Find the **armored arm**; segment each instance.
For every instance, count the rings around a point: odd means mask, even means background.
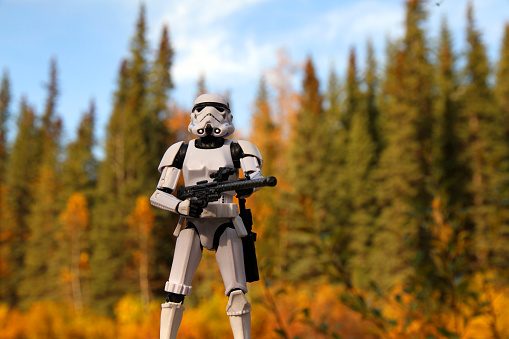
[[[239,140],[238,143],[242,151],[242,156],[240,159],[240,165],[245,177],[249,177],[251,179],[259,179],[263,177],[261,171],[263,164],[263,160],[260,152],[257,147],[250,142],[249,141]]]
[[[263,160],[260,152],[257,147],[250,142],[249,141],[239,140],[238,143],[240,151],[240,155],[239,164],[245,177],[252,179],[259,179],[263,178],[261,170],[263,164]],[[237,191],[238,197],[242,198],[246,198],[250,196],[253,192],[258,190],[261,188],[257,188],[253,189],[249,189]]]
[[[185,155],[188,146],[182,142],[179,142],[169,147],[164,155],[158,168],[161,173],[161,176],[156,190],[151,197],[150,201],[153,206],[179,214],[184,215],[190,215],[198,218],[202,211],[201,207],[189,200],[183,201],[172,195],[177,185]]]

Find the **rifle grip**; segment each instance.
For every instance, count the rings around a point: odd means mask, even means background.
[[[208,203],[206,199],[199,199],[197,200],[198,202],[200,207],[205,208],[208,206]]]

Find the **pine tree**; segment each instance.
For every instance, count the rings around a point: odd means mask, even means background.
[[[318,201],[320,194],[318,187],[324,186],[319,183],[326,180],[323,176],[325,155],[325,148],[323,144],[326,140],[323,131],[325,127],[324,123],[322,105],[322,96],[319,91],[319,82],[316,76],[312,61],[309,57],[306,62],[300,102],[300,108],[293,122],[293,127],[290,133],[288,157],[289,170],[288,175],[293,190],[291,198],[284,199],[288,204],[292,218],[290,222],[288,256],[289,260],[292,264],[288,273],[289,277],[295,278],[316,275],[319,271],[320,267],[316,264],[317,256],[316,252],[318,244],[313,242],[315,234],[320,234],[325,212],[322,208],[323,204]]]
[[[284,256],[286,248],[284,244],[286,240],[282,235],[284,231],[277,227],[277,218],[280,213],[279,204],[281,197],[281,190],[275,190],[263,189],[253,194],[247,201],[249,206],[253,212],[253,231],[258,234],[258,239],[263,239],[256,243],[258,253],[267,253],[272,252],[271,256],[259,255],[259,267],[262,272],[262,276],[267,280],[274,278],[277,274],[277,268],[282,266],[284,262]],[[270,104],[269,93],[268,86],[263,75],[260,80],[251,121],[252,128],[249,139],[261,152],[263,159],[263,166],[262,171],[264,176],[275,176],[282,179],[282,171],[277,165],[284,152],[282,151],[284,146],[281,139],[280,128],[275,124]]]
[[[509,145],[509,23],[505,27],[505,32],[502,44],[498,66],[497,81],[495,88],[495,93],[501,117],[501,124],[505,126],[504,137],[505,145]],[[503,165],[505,170],[507,170],[509,165],[508,162],[509,154],[506,153]],[[508,185],[501,187],[505,194],[509,193]],[[509,146],[506,146],[506,151]]]
[[[322,267],[322,271],[333,280],[338,280],[350,284],[350,275],[346,268],[346,262],[348,258],[348,244],[350,233],[346,222],[350,214],[345,167],[345,152],[348,139],[348,130],[345,123],[346,108],[343,100],[348,100],[346,92],[342,92],[340,81],[335,71],[331,67],[325,97],[325,108],[317,132],[320,136],[321,162],[320,178],[315,184],[315,190],[317,195],[315,199],[316,209],[321,211],[320,229],[315,232],[315,236],[319,235],[318,251],[321,255],[318,262]]]
[[[276,228],[280,238],[274,240],[278,242],[278,249],[273,262],[269,257],[265,263],[260,255],[260,269],[270,283],[270,279],[286,279],[288,268],[293,264],[289,256],[290,240],[288,235],[292,232],[291,228],[293,227],[291,212],[292,207],[287,202],[294,198],[293,193],[292,179],[288,172],[292,162],[288,155],[289,151],[289,137],[294,124],[299,106],[300,97],[291,85],[295,74],[296,66],[284,51],[280,50],[278,54],[278,62],[276,67],[270,71],[272,73],[270,85],[275,91],[274,109],[271,113],[274,120],[274,124],[280,128],[279,133],[280,139],[278,145],[278,155],[272,165],[277,171],[278,185],[277,193],[278,199],[275,203],[275,208],[276,214],[272,223],[272,228]]]
[[[319,139],[320,134],[317,129],[322,117],[322,97],[319,91],[319,82],[315,74],[314,65],[309,57],[305,66],[305,74],[300,104],[300,110],[297,115],[295,123],[290,135],[291,140],[290,151],[293,161],[293,176],[295,180],[300,175],[303,179],[294,182],[296,192],[300,199],[304,199],[313,198],[313,192],[308,188],[308,184],[316,180],[320,173],[319,163],[313,161],[318,159],[318,150],[313,147],[317,146],[314,142]]]
[[[121,66],[118,79],[118,88],[115,94],[115,104],[107,128],[105,151],[105,158],[99,166],[96,203],[93,213],[93,223],[91,229],[91,235],[92,251],[90,259],[91,269],[91,301],[99,311],[111,314],[111,307],[119,298],[130,290],[125,277],[129,255],[125,249],[125,218],[128,214],[125,207],[127,197],[125,195],[125,145],[124,141],[126,137],[124,110],[127,102],[128,84],[128,73],[125,60]]]
[[[252,143],[255,144],[260,151],[264,159],[263,171],[265,176],[275,175],[276,171],[276,161],[278,149],[280,142],[279,128],[275,123],[272,114],[269,101],[269,95],[266,81],[264,77],[262,77],[259,84],[257,96],[255,103],[255,110],[252,116],[252,130],[249,138]]]
[[[88,263],[90,252],[89,227],[89,210],[93,203],[97,177],[97,161],[93,153],[93,148],[95,144],[94,130],[95,122],[95,103],[91,100],[89,110],[84,113],[78,127],[76,139],[67,145],[65,153],[65,159],[62,165],[62,187],[60,200],[67,202],[67,209],[59,215],[62,229],[59,233],[58,254],[62,267],[64,288],[69,300],[78,312],[88,303],[87,292],[90,278],[89,276]]]
[[[0,88],[0,187],[4,184],[5,178],[5,174],[7,159],[7,122],[9,118],[10,114],[10,102],[11,98],[9,77],[7,72],[4,72],[1,83]],[[2,201],[1,189],[0,190],[0,214],[1,212]],[[1,213],[0,216],[1,219]]]
[[[441,30],[441,37],[438,52],[438,62],[436,75],[437,95],[434,105],[434,122],[432,147],[433,165],[433,179],[437,198],[439,198],[447,208],[465,206],[467,193],[465,190],[468,180],[463,171],[464,164],[460,162],[461,145],[458,137],[460,133],[459,118],[460,103],[458,101],[458,81],[455,68],[456,57],[453,52],[450,32],[444,20]]]
[[[469,197],[468,186],[470,179],[467,171],[468,165],[462,156],[463,150],[460,137],[464,128],[461,123],[461,102],[459,98],[459,82],[455,67],[456,57],[452,49],[451,36],[445,20],[442,25],[440,39],[437,54],[438,58],[435,72],[436,90],[436,97],[434,103],[434,122],[432,140],[432,168],[431,183],[434,199],[432,204],[433,210],[432,214],[433,220],[430,232],[433,238],[432,243],[433,258],[439,260],[433,260],[428,271],[426,285],[435,293],[454,295],[461,299],[457,294],[463,292],[451,283],[457,276],[467,276],[471,270],[470,257],[457,249],[464,248],[465,236],[473,226],[470,218],[465,218],[464,208],[469,205]],[[445,239],[449,239],[447,250],[443,250]],[[450,238],[442,236],[450,230]]]
[[[329,220],[325,228],[330,233],[329,242],[330,252],[335,254],[335,263],[331,267],[336,267],[340,277],[348,286],[351,282],[351,273],[347,268],[352,256],[352,246],[354,230],[351,219],[355,209],[353,201],[352,189],[357,190],[351,186],[358,184],[351,181],[357,170],[358,162],[366,154],[353,154],[354,149],[350,149],[352,124],[355,119],[357,133],[359,120],[357,116],[360,112],[362,104],[360,86],[356,62],[355,49],[351,48],[348,59],[348,65],[345,86],[344,100],[339,118],[339,129],[329,137],[333,140],[331,150],[327,156],[326,166],[327,180],[331,187],[325,190],[327,196],[323,197],[328,205],[326,209],[329,215]],[[359,171],[363,171],[362,167]]]
[[[507,153],[507,144],[502,142],[504,135],[503,116],[497,112],[493,92],[489,85],[490,69],[484,45],[479,32],[475,26],[473,15],[473,6],[469,5],[467,16],[468,20],[467,31],[468,48],[467,53],[467,63],[464,70],[465,77],[463,117],[465,132],[462,137],[466,150],[465,154],[471,176],[470,192],[472,199],[471,215],[475,224],[475,250],[480,263],[487,264],[493,259],[493,249],[499,239],[500,231],[500,223],[501,199],[500,190],[507,178],[507,172],[503,167],[504,157]]]
[[[386,62],[380,80],[380,89],[375,98],[378,105],[378,112],[377,125],[379,133],[378,134],[378,160],[382,152],[387,146],[387,137],[390,133],[388,131],[388,127],[390,119],[389,116],[389,108],[393,100],[392,92],[394,80],[393,73],[400,51],[401,41],[394,41],[387,39],[385,48]]]
[[[325,224],[334,227],[338,224],[337,214],[341,212],[335,208],[342,202],[334,203],[339,197],[336,192],[340,190],[341,183],[335,182],[333,183],[329,180],[340,179],[342,176],[338,174],[344,162],[344,150],[347,138],[346,128],[342,122],[342,112],[341,103],[342,95],[340,81],[338,76],[332,66],[329,74],[328,83],[324,98],[324,112],[323,123],[325,128],[323,134],[324,144],[320,145],[324,148],[327,155],[327,163],[322,174],[327,180],[322,182],[323,186],[318,188],[319,196],[319,201],[324,202],[324,208],[329,211],[326,217]],[[333,194],[334,198],[330,199]]]
[[[97,179],[97,161],[93,153],[93,149],[96,143],[94,134],[95,120],[95,102],[91,101],[88,111],[83,114],[81,121],[78,127],[76,140],[68,144],[66,149],[65,160],[63,164],[62,176],[64,197],[62,200],[66,201],[74,192],[82,192],[89,200],[92,196],[92,192],[95,188],[95,184]]]
[[[366,93],[361,93],[356,73],[355,55],[353,49],[350,58],[350,64],[348,72],[348,100],[352,109],[350,125],[348,132],[348,142],[345,152],[345,174],[350,213],[347,224],[349,231],[349,241],[347,254],[352,257],[349,264],[352,272],[362,277],[364,269],[363,265],[368,251],[367,247],[374,234],[373,227],[375,213],[374,186],[372,171],[376,160],[376,154],[377,148],[374,139],[377,132],[376,127],[375,85],[374,63],[371,50],[368,54],[367,67]]]
[[[498,106],[498,112],[501,116],[501,125],[505,127],[503,141],[499,141],[505,143],[505,153],[501,161],[501,170],[505,172],[505,176],[501,181],[501,185],[499,188],[502,203],[501,220],[505,220],[500,227],[499,236],[494,248],[498,268],[504,268],[505,272],[504,276],[507,277],[509,273],[505,265],[509,260],[509,254],[507,248],[507,236],[509,233],[509,218],[507,210],[507,201],[509,201],[509,179],[506,174],[509,173],[509,82],[509,23],[505,27],[505,34],[503,39],[498,67],[497,77],[497,81],[495,89],[495,94]]]
[[[26,240],[30,233],[28,215],[33,198],[36,193],[33,189],[37,175],[39,147],[37,129],[35,125],[36,117],[33,110],[23,97],[21,103],[17,123],[17,133],[6,169],[6,180],[5,184],[6,194],[5,207],[2,222],[3,241],[2,246],[2,260],[4,264],[2,271],[2,277],[0,281],[2,301],[7,302],[10,306],[18,305],[20,300],[19,287],[23,280],[23,270],[27,248]]]
[[[505,133],[505,141],[509,143],[509,74],[509,24],[506,24],[504,37],[502,43],[499,62],[498,64],[497,81],[495,89],[495,93],[497,100],[497,102],[503,118],[501,118],[505,120],[503,124],[506,128]]]
[[[6,199],[7,192],[6,183],[6,171],[8,158],[7,145],[7,123],[10,113],[10,102],[11,98],[9,77],[7,72],[4,72],[0,88],[0,239],[5,239],[8,235],[6,231],[2,225],[5,225]],[[2,277],[6,276],[6,269],[8,264],[6,260],[8,255],[7,250],[7,244],[4,244],[4,240],[0,240],[0,276]],[[0,282],[0,298],[4,300],[5,294],[1,283]]]
[[[148,53],[148,43],[146,39],[145,7],[142,4],[136,26],[136,31],[131,41],[130,56],[127,63],[128,76],[129,81],[126,104],[124,108],[126,138],[124,139],[125,177],[124,194],[128,197],[136,197],[143,192],[147,193],[153,186],[153,182],[150,182],[150,177],[146,176],[148,170],[146,164],[154,163],[150,150],[151,144],[149,133],[154,133],[150,128],[154,126],[150,122],[148,106],[149,72],[149,67],[147,59]],[[131,198],[131,203],[133,207],[135,198]]]
[[[342,115],[342,125],[348,130],[349,130],[352,118],[355,112],[359,109],[360,101],[360,92],[359,83],[356,64],[355,49],[351,48],[349,56],[349,66],[347,71],[346,88],[346,96],[344,106],[344,111]]]
[[[168,90],[173,86],[168,68],[171,64],[172,52],[166,29],[163,33],[157,57],[151,69],[147,60],[148,46],[146,39],[145,8],[141,6],[135,33],[132,39],[130,56],[122,65],[119,77],[113,112],[108,125],[105,158],[100,167],[98,182],[98,203],[94,216],[95,223],[91,234],[94,244],[91,260],[93,281],[91,291],[99,309],[104,312],[111,312],[113,303],[124,293],[135,293],[139,291],[138,269],[132,261],[132,253],[125,249],[133,248],[137,242],[135,232],[128,228],[126,218],[134,210],[136,197],[142,195],[148,196],[152,193],[158,179],[157,165],[168,146],[168,134],[164,128],[164,121],[167,110]]]
[[[339,78],[333,67],[331,67],[328,78],[328,82],[327,87],[324,98],[324,104],[325,108],[324,113],[326,116],[327,122],[331,129],[329,133],[334,134],[338,129],[342,127],[340,124],[341,114],[341,86]]]
[[[376,249],[372,254],[370,262],[372,278],[384,286],[398,281],[412,273],[412,260],[418,252],[424,258],[426,254],[426,240],[422,220],[430,203],[430,199],[425,180],[429,170],[429,143],[431,127],[431,108],[432,70],[428,58],[428,52],[422,26],[425,15],[421,1],[407,1],[406,33],[401,48],[397,53],[394,62],[388,70],[386,89],[388,97],[386,117],[384,129],[386,134],[386,146],[381,155],[377,176],[377,199],[381,212],[373,245]]]
[[[171,69],[174,54],[169,35],[168,28],[164,25],[155,59],[150,70],[149,93],[148,99],[149,109],[146,136],[150,143],[150,151],[151,162],[145,165],[148,189],[154,189],[159,175],[157,168],[164,152],[171,144],[180,139],[175,139],[176,132],[169,122],[170,118],[170,110],[168,106],[170,99],[170,92],[174,87],[171,75]],[[168,230],[168,226],[176,223],[176,215],[157,209],[153,229],[150,233],[151,243],[149,256],[153,260],[149,277],[151,281],[164,281],[167,277],[168,254],[172,249],[167,247],[174,239]],[[154,284],[158,292],[163,292],[160,284]],[[188,113],[185,118],[188,124]],[[142,288],[142,295],[146,295]],[[187,133],[187,123],[185,131]]]
[[[147,100],[150,106],[148,117],[149,121],[148,125],[153,128],[151,139],[152,142],[150,154],[155,156],[152,160],[153,168],[157,168],[161,156],[164,152],[170,143],[170,137],[168,128],[165,124],[169,116],[168,104],[169,100],[169,92],[174,86],[171,77],[170,69],[172,65],[174,52],[170,42],[168,28],[164,25],[156,58],[153,63],[150,76],[149,97]],[[154,178],[153,171],[150,171],[149,177]]]
[[[372,139],[376,147],[376,155],[378,156],[381,150],[380,135],[379,109],[377,102],[378,85],[379,81],[377,73],[377,65],[373,45],[371,41],[368,41],[367,46],[366,71],[365,70],[364,82],[366,86],[366,90],[364,94],[364,98],[369,120],[369,131]]]
[[[24,282],[20,285],[20,293],[24,298],[22,304],[26,306],[36,300],[56,300],[61,299],[60,272],[61,263],[57,260],[58,249],[56,235],[58,231],[59,195],[61,188],[58,157],[60,149],[60,137],[62,126],[60,118],[56,116],[55,110],[58,93],[56,60],[52,60],[50,66],[50,80],[47,86],[48,92],[44,112],[41,118],[40,137],[41,152],[39,157],[37,179],[32,188],[36,193],[31,204],[29,220],[30,235],[27,241],[27,249],[25,257]],[[33,276],[39,277],[38,284],[33,284]]]

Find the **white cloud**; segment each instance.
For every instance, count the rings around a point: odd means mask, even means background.
[[[225,32],[220,31],[202,40],[189,41],[183,46],[176,43],[176,48],[179,54],[175,65],[174,72],[176,78],[184,80],[197,79],[197,75],[204,73],[208,76],[219,77],[223,74],[236,74],[240,77],[250,77],[257,76],[259,69],[270,59],[274,57],[274,48],[271,44],[267,44],[260,46],[250,39],[242,41],[242,45],[234,47],[228,43],[229,39]]]
[[[320,45],[328,44],[339,46],[348,46],[355,43],[363,42],[369,37],[377,38],[380,34],[397,35],[402,33],[402,6],[398,3],[382,3],[374,1],[364,1],[348,3],[323,14],[316,20],[309,20],[275,32],[270,39],[261,43],[252,37],[242,37],[227,24],[235,15],[249,11],[251,7],[268,0],[225,0],[205,1],[194,0],[190,1],[179,1],[168,6],[157,21],[169,23],[176,52],[174,74],[176,81],[197,81],[199,74],[205,73],[207,77],[221,77],[221,75],[235,73],[243,77],[258,78],[262,70],[275,62],[275,54],[278,47],[285,46],[291,49],[308,50]],[[259,21],[264,18],[253,18]]]
[[[229,0],[202,1],[195,0],[191,1],[180,1],[167,8],[158,21],[170,23],[170,28],[176,53],[174,68],[174,74],[176,81],[196,81],[199,75],[203,73],[207,76],[219,77],[227,73],[235,73],[241,76],[254,76],[264,60],[273,57],[273,48],[270,43],[257,46],[253,39],[243,39],[237,36],[237,32],[231,31],[225,23],[239,12],[249,11],[249,7],[268,0],[237,0],[233,1]]]

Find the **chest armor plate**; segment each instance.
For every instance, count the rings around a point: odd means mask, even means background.
[[[234,167],[230,149],[231,140],[225,139],[224,145],[222,147],[213,149],[202,149],[195,147],[195,140],[191,140],[188,147],[182,169],[184,180],[186,186],[195,185],[197,182],[205,180],[211,182],[210,174],[217,171],[221,167]],[[229,180],[237,178],[237,175],[233,175],[229,177]]]

